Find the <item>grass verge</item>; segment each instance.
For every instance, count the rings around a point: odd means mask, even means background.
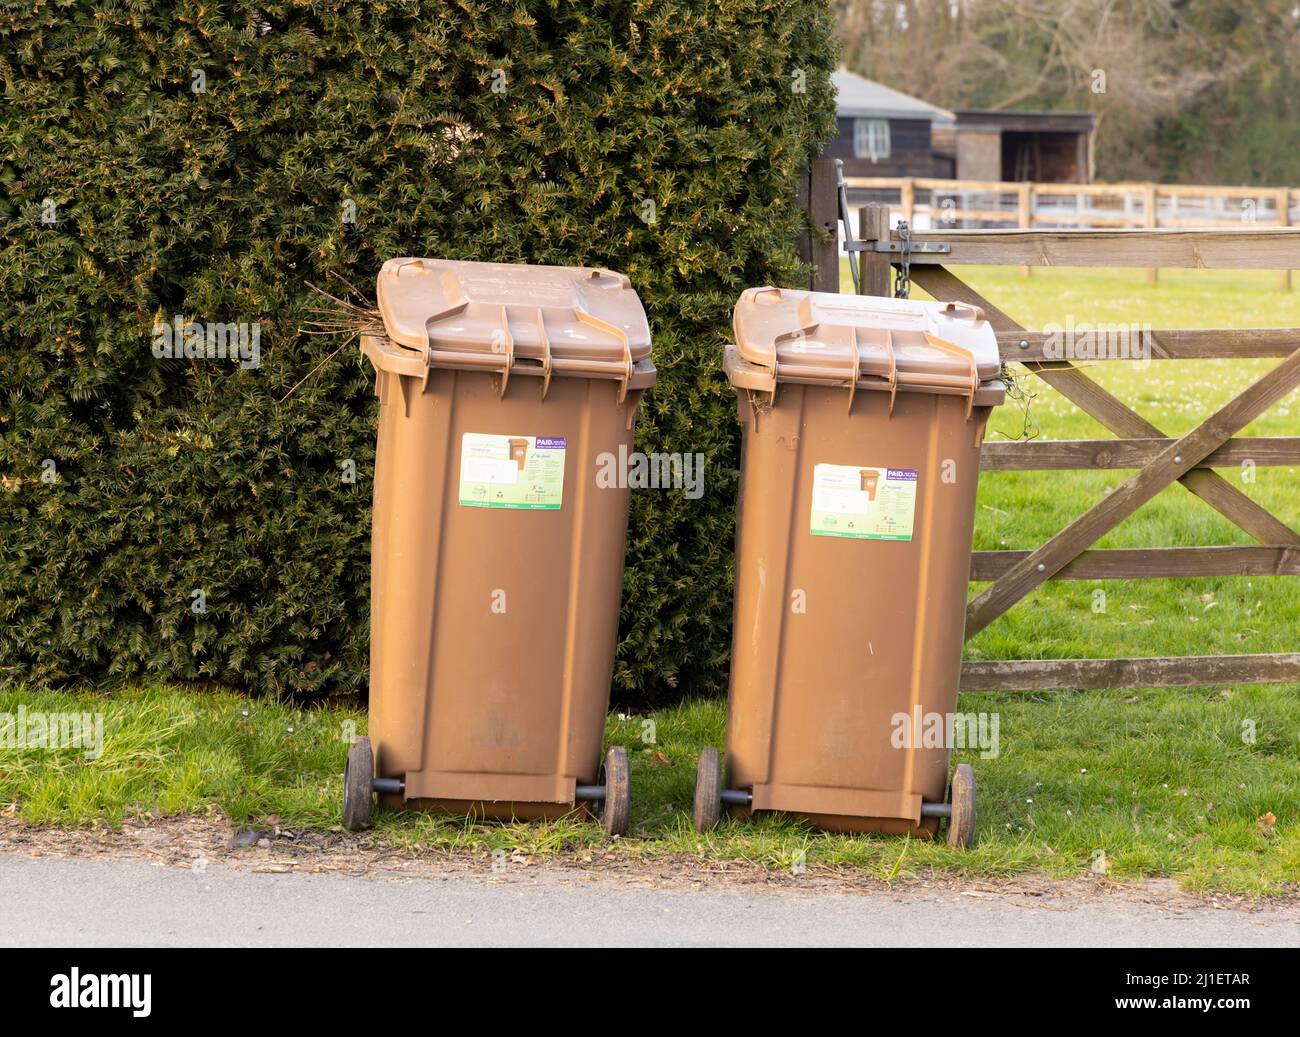
[[[643,858],[668,853],[753,862],[770,868],[851,866],[884,881],[936,874],[988,877],[1040,872],[1057,878],[1099,873],[1118,880],[1171,875],[1193,890],[1265,896],[1295,892],[1300,874],[1300,825],[1296,824],[1296,788],[1300,786],[1300,700],[1274,687],[1208,694],[1168,691],[1051,696],[966,695],[958,708],[999,713],[1001,753],[993,760],[965,751],[958,758],[975,766],[979,789],[978,843],[970,852],[915,840],[824,835],[791,818],[771,816],[752,822],[727,821],[706,837],[694,832],[689,821],[698,749],[724,743],[722,703],[694,701],[654,714],[654,745],[642,743],[643,717],[611,716],[606,740],[629,747],[634,798],[631,835],[618,841],[620,855]],[[326,829],[338,824],[346,736],[365,729],[365,714],[351,706],[327,705],[307,709],[228,694],[149,686],[108,696],[89,691],[73,694],[10,686],[0,693],[0,713],[82,711],[104,715],[103,755],[89,761],[82,750],[0,749],[0,798],[6,814],[35,825],[86,826],[144,815],[223,814],[239,825]],[[373,834],[387,844],[440,851],[581,855],[610,846],[600,827],[577,816],[554,822],[478,823],[415,812],[379,812]],[[1257,740],[1244,743],[1240,732],[1252,724]]]

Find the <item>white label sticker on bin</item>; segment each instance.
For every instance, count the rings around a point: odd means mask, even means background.
[[[810,532],[814,535],[862,539],[910,541],[912,537],[917,489],[917,471],[910,469],[891,468],[886,466],[853,466],[818,464],[814,467]]]
[[[463,506],[533,510],[559,510],[562,502],[566,441],[564,437],[497,435],[465,433],[462,439],[459,490],[459,503]]]

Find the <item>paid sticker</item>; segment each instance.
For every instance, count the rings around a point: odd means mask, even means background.
[[[562,502],[566,441],[563,437],[520,436],[465,433],[462,439],[459,490],[459,503],[464,506],[534,510],[559,510]]]
[[[810,532],[814,535],[866,539],[908,541],[912,539],[917,487],[916,470],[882,467],[865,467],[819,464],[814,469]]]

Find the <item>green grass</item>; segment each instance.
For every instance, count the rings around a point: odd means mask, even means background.
[[[977,769],[979,793],[978,845],[968,852],[916,840],[825,835],[787,817],[724,825],[705,837],[689,825],[695,763],[700,747],[725,744],[722,703],[694,702],[656,713],[656,745],[641,744],[642,717],[610,717],[607,739],[629,747],[633,769],[632,836],[613,846],[597,826],[577,818],[545,823],[474,823],[413,812],[377,814],[375,835],[388,844],[448,851],[637,856],[677,853],[787,868],[802,855],[809,868],[848,867],[886,881],[930,874],[985,877],[1037,872],[1060,877],[1086,875],[1104,853],[1111,879],[1173,876],[1192,889],[1275,896],[1300,889],[1300,686],[961,696],[959,710],[1000,714],[1001,755],[956,754]],[[86,825],[146,814],[225,814],[237,823],[326,828],[337,825],[345,738],[365,728],[364,712],[350,704],[305,708],[226,693],[153,687],[114,694],[61,693],[11,686],[0,690],[0,712],[84,710],[105,713],[104,756],[90,763],[77,751],[0,751],[0,810],[33,824]],[[1296,650],[1300,597],[1293,579],[1237,578],[1184,581],[1050,582],[970,641],[967,658],[1173,655]],[[1276,274],[1165,271],[1153,287],[1136,271],[1038,271],[1027,281],[1017,271],[976,268],[963,272],[991,301],[1032,328],[1064,319],[1148,323],[1153,326],[1300,326],[1300,296],[1278,292]],[[1031,548],[1046,539],[1130,473],[988,473],[981,482],[976,532],[978,548]],[[1184,433],[1272,363],[1197,362],[1093,365],[1089,373],[1167,432]],[[1165,491],[1103,539],[1099,546],[1169,546],[1249,542],[1245,535],[1179,486]],[[1108,438],[1106,432],[1045,385],[1023,379],[1036,394],[1030,410],[1045,439]],[[1251,484],[1231,470],[1223,474],[1291,524],[1300,524],[1296,470],[1260,468]],[[1251,426],[1248,434],[1296,435],[1298,397],[1292,395]],[[1005,406],[991,424],[993,438],[1019,432],[1021,416]]]
[[[1192,888],[1265,896],[1294,891],[1300,871],[1300,826],[1296,822],[1296,789],[1300,784],[1300,701],[1275,689],[1244,689],[1228,696],[1181,692],[1105,693],[1043,697],[965,695],[959,708],[1000,713],[1002,754],[983,760],[974,751],[957,755],[977,767],[980,807],[978,844],[970,851],[952,850],[944,842],[821,834],[787,816],[724,824],[704,837],[690,827],[695,762],[701,746],[725,743],[721,703],[692,702],[655,714],[655,744],[643,744],[641,717],[610,717],[606,739],[630,749],[634,794],[631,837],[612,844],[596,825],[577,817],[551,822],[477,823],[416,812],[377,812],[374,831],[379,840],[403,848],[540,855],[650,857],[670,853],[788,868],[801,856],[809,868],[850,867],[886,882],[926,875],[1005,876],[1034,871],[1063,878],[1087,873],[1103,852],[1114,880],[1169,874]],[[222,813],[239,825],[327,828],[338,825],[345,737],[365,729],[365,715],[353,707],[332,705],[301,709],[280,702],[251,702],[231,693],[149,688],[105,696],[92,692],[65,694],[11,686],[0,694],[0,713],[80,710],[104,712],[104,755],[88,763],[79,751],[0,751],[0,796],[28,824],[85,825],[137,816]],[[1245,744],[1239,736],[1247,719],[1254,722],[1257,741]],[[1278,818],[1271,830],[1257,821],[1269,812]]]

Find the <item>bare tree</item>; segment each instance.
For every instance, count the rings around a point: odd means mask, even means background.
[[[1099,114],[1097,145],[1100,159],[1110,175],[1149,175],[1159,164],[1155,143],[1159,125],[1229,86],[1256,65],[1265,40],[1275,40],[1291,51],[1296,45],[1296,17],[1288,5],[1275,0],[1241,0],[1229,19],[1231,35],[1216,34],[1215,25],[1225,23],[1224,4],[1212,0],[847,0],[835,0],[845,64],[859,73],[947,108],[1089,110]]]

